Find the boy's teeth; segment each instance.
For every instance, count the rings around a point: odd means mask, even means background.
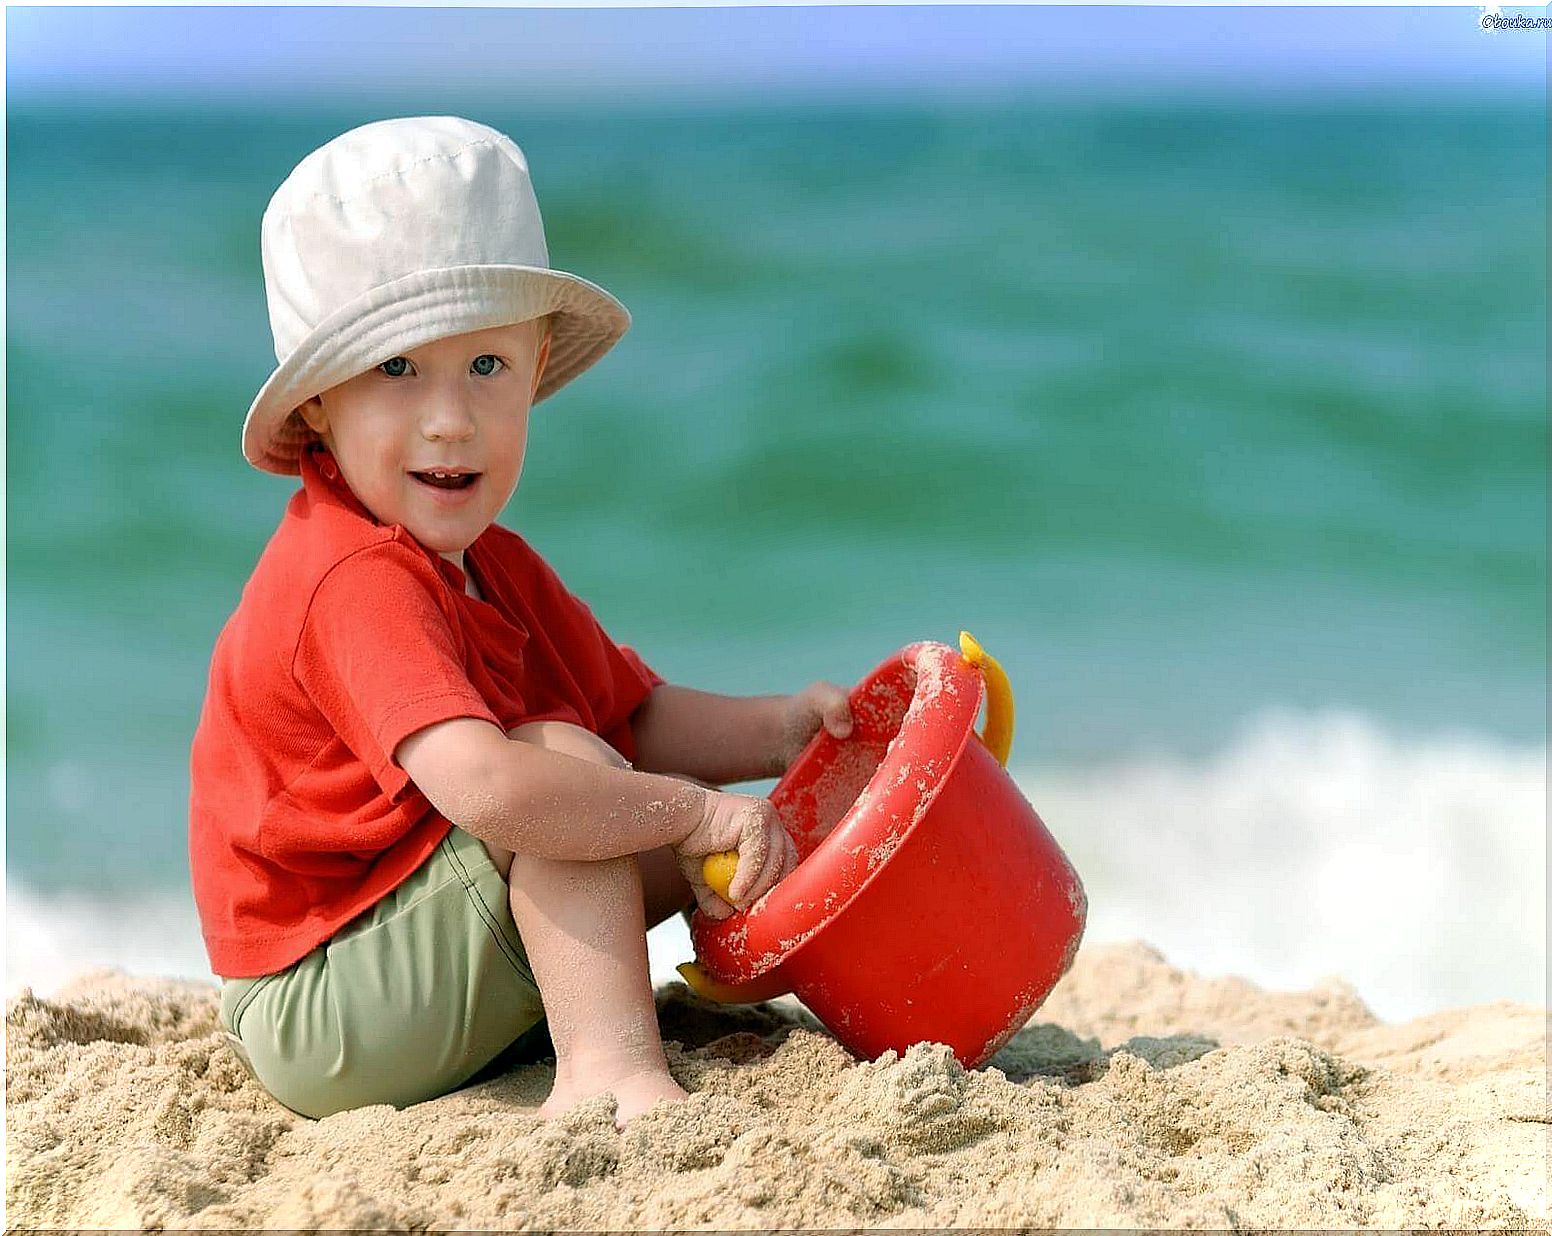
[[[433,470],[413,474],[425,482],[446,488],[466,488],[473,483],[478,474],[472,473],[451,473]]]

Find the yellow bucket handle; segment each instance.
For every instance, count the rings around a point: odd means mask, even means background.
[[[968,663],[981,671],[987,688],[986,720],[984,728],[978,737],[1005,768],[1010,751],[1014,726],[1015,710],[1011,684],[1006,673],[1001,666],[968,631],[961,630],[959,635],[961,655]]]

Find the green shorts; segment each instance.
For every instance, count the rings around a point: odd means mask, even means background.
[[[439,1096],[467,1082],[510,1047],[547,1042],[541,998],[509,909],[506,884],[479,840],[455,826],[432,854],[405,882],[288,969],[260,977],[224,981],[219,1018],[229,1043],[262,1086],[283,1105],[310,1118],[376,1103],[404,1106]]]

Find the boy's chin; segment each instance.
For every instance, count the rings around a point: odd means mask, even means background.
[[[429,537],[418,535],[412,527],[410,532],[416,536],[416,540],[428,550],[443,555],[463,552],[472,544],[473,538],[466,539],[462,538],[451,539],[444,537]]]
[[[424,548],[439,554],[450,554],[459,553],[467,549],[478,536],[468,534],[450,536],[446,529],[434,529],[417,526],[413,523],[406,523],[406,529]]]

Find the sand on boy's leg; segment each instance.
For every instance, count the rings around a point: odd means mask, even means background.
[[[669,847],[603,861],[565,861],[518,855],[486,842],[493,862],[507,880],[511,911],[545,1004],[546,1045],[532,1031],[520,1041],[526,1057],[548,1045],[556,1058],[556,1082],[540,1114],[553,1117],[586,1098],[609,1090],[615,1093],[619,1125],[660,1100],[686,1097],[669,1073],[658,1030],[645,941],[646,929],[694,900]],[[551,721],[530,723],[507,732],[509,737],[603,764],[630,767],[614,748],[580,727]]]
[[[509,884],[512,913],[542,995],[556,1055],[556,1083],[539,1114],[554,1117],[587,1098],[610,1090],[617,1100],[616,1122],[621,1125],[660,1100],[687,1097],[669,1073],[660,1035],[648,964],[640,870],[633,855],[593,862],[554,860],[520,853],[514,857]]]
[[[693,892],[681,873],[671,847],[665,846],[635,855],[641,876],[645,926],[650,929],[677,913],[682,913],[687,923],[695,907]],[[549,1031],[548,1020],[544,1018],[522,1034],[466,1084],[474,1085],[500,1076],[511,1070],[555,1058],[556,1050]],[[504,878],[509,873],[512,853],[487,844],[487,848]]]

